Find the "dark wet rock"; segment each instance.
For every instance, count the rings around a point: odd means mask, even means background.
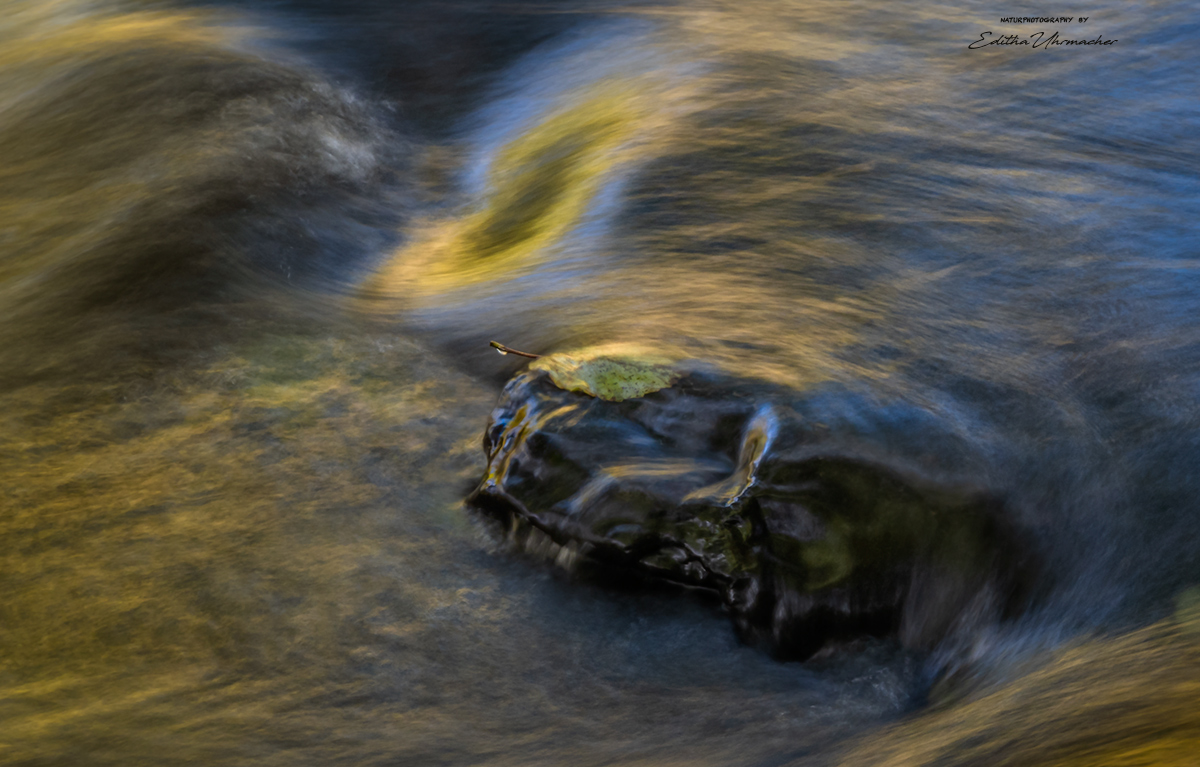
[[[1030,552],[1004,520],[1002,498],[928,467],[965,463],[958,442],[896,412],[871,427],[859,424],[856,438],[835,437],[812,403],[789,390],[706,372],[688,372],[669,388],[623,402],[610,402],[556,388],[545,371],[529,370],[511,379],[491,417],[484,443],[490,464],[468,502],[523,536],[535,538],[543,550],[563,563],[581,558],[604,569],[711,591],[725,604],[745,640],[765,645],[781,658],[806,659],[833,638],[896,632],[907,646],[929,649],[953,632],[1012,615],[1022,606],[1033,571]]]

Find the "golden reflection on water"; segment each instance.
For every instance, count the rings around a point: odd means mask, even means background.
[[[364,473],[361,458],[372,450],[419,455],[438,449],[465,469],[480,467],[474,419],[447,420],[440,409],[452,380],[414,380],[413,347],[393,338],[309,339],[272,336],[189,374],[86,390],[87,406],[56,405],[51,396],[72,397],[78,393],[29,387],[10,397],[4,413],[3,485],[6,489],[6,576],[22,586],[7,594],[5,627],[9,669],[83,672],[121,662],[200,658],[243,625],[265,624],[254,640],[263,663],[283,662],[298,635],[336,630],[321,612],[338,609],[333,599],[345,574],[336,570],[358,543],[338,534],[338,519],[381,507],[385,490]],[[267,592],[281,580],[296,581],[287,591],[306,593],[312,614],[296,614],[276,626],[254,583],[263,582]],[[245,612],[211,615],[201,603],[181,612],[167,602],[210,588]],[[405,481],[422,483],[420,467],[408,466]],[[434,493],[452,503],[453,489]]]
[[[1125,766],[1187,767],[1195,764],[1200,750],[1200,646],[1197,635],[1200,618],[1195,612],[1122,635],[1078,641],[1060,650],[998,689],[964,699],[952,698],[876,735],[844,756],[843,766],[961,764],[985,767],[1004,765],[1042,765],[1046,767]]]
[[[884,282],[857,294],[839,293],[795,274],[776,292],[753,268],[715,268],[656,259],[653,254],[669,244],[631,241],[628,255],[613,251],[594,212],[604,188],[625,184],[635,162],[646,164],[657,152],[689,145],[686,117],[711,97],[693,87],[665,87],[648,79],[608,81],[567,97],[533,119],[490,158],[486,185],[452,216],[428,219],[361,289],[355,308],[369,316],[399,316],[406,312],[430,312],[446,330],[506,336],[503,341],[541,349],[550,339],[547,327],[567,332],[577,342],[593,333],[598,341],[650,345],[671,358],[695,358],[742,374],[800,387],[841,377],[861,379],[886,376],[889,365],[851,367],[838,353],[864,340],[859,328],[883,319],[895,290]],[[793,194],[793,180],[771,178],[755,189],[740,189],[736,206],[753,207],[756,196],[768,201]],[[817,238],[809,245],[830,262],[859,258],[846,243]],[[720,239],[722,223],[689,228],[689,237]],[[609,269],[613,259],[629,262],[631,269]],[[809,329],[801,338],[794,333],[796,326]],[[739,254],[749,265],[754,255]]]

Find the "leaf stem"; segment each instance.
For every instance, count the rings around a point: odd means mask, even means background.
[[[503,355],[508,354],[512,354],[523,357],[535,359],[539,357],[540,355],[525,352],[510,348],[495,341],[491,341],[489,345]]]

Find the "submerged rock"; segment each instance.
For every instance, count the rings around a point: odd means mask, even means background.
[[[952,631],[1012,614],[1021,605],[1032,568],[1027,551],[1001,517],[1002,500],[988,493],[915,470],[901,458],[894,461],[828,438],[828,424],[816,422],[794,391],[695,369],[672,377],[668,387],[619,402],[557,387],[550,365],[516,375],[505,388],[485,434],[488,471],[467,502],[513,529],[532,533],[564,563],[580,557],[614,571],[711,591],[722,600],[745,640],[766,645],[781,659],[806,659],[832,638],[897,632],[907,646],[930,649]]]

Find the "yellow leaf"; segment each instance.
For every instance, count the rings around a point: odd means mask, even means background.
[[[531,363],[530,368],[546,371],[555,385],[564,390],[578,392],[609,401],[621,401],[635,398],[669,387],[678,379],[679,373],[671,367],[671,360],[633,347],[606,346],[586,349],[575,352],[544,356]]]

